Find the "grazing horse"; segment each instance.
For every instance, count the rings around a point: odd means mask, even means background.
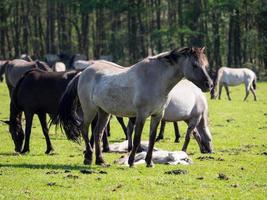
[[[33,69],[38,68],[42,70],[50,72],[52,71],[49,67],[45,62],[37,61],[30,62],[20,59],[16,59],[11,61],[5,63],[5,64],[1,69],[0,75],[1,77],[4,73],[5,75],[6,83],[9,90],[9,94],[11,98],[11,96],[13,88],[14,88],[19,80],[24,74],[24,73]]]
[[[219,100],[221,97],[222,87],[224,87],[226,91],[228,99],[229,100],[231,100],[229,89],[228,87],[231,86],[236,86],[241,84],[244,83],[245,85],[246,94],[244,98],[244,102],[246,100],[249,94],[249,91],[251,91],[254,97],[254,101],[256,101],[257,100],[255,92],[256,88],[256,82],[257,78],[255,73],[251,70],[246,68],[235,68],[221,67],[218,71],[216,77],[214,81],[214,86],[210,93],[211,95],[211,99],[216,99],[218,95]],[[219,94],[217,95],[216,92],[218,86],[219,88]]]
[[[37,114],[40,121],[45,139],[46,139],[47,149],[45,153],[49,154],[53,149],[49,136],[48,131],[46,119],[46,113],[52,115],[56,114],[61,96],[65,90],[67,85],[74,76],[78,73],[77,71],[61,72],[47,72],[37,69],[33,69],[33,70],[26,72],[22,78],[21,78],[16,86],[13,91],[10,106],[10,118],[8,123],[10,132],[13,140],[15,144],[15,151],[23,153],[29,152],[29,145],[32,123],[34,113]],[[24,111],[26,122],[24,147],[21,151],[24,137],[21,122],[21,112]]]
[[[169,93],[174,86],[184,77],[192,81],[204,91],[209,91],[212,86],[212,82],[206,70],[208,63],[207,57],[204,53],[204,48],[182,48],[184,49],[165,52],[152,57],[149,57],[134,65],[127,68],[123,68],[106,61],[96,61],[71,81],[62,97],[57,115],[53,120],[54,123],[60,123],[63,127],[68,139],[79,142],[82,134],[86,147],[86,151],[84,155],[84,164],[92,164],[92,148],[89,142],[88,133],[88,128],[95,116],[98,115],[98,119],[96,127],[94,130],[96,164],[101,165],[105,165],[100,146],[100,140],[111,114],[123,117],[136,117],[136,121],[134,143],[128,162],[130,166],[134,165],[135,154],[139,146],[141,139],[141,135],[146,119],[151,115],[150,133],[149,146],[146,158],[147,167],[151,167],[153,164],[151,160],[156,134],[157,127],[162,117],[164,109]],[[75,111],[77,96],[80,101],[84,117],[82,128],[78,117],[72,113]]]
[[[173,88],[169,94],[170,100],[166,107],[161,123],[160,132],[156,140],[163,139],[164,133],[165,122],[170,122],[185,121],[188,125],[187,134],[186,132],[185,142],[182,149],[184,151],[186,151],[190,138],[190,136],[193,132],[195,136],[200,136],[200,138],[195,137],[202,153],[212,153],[212,139],[211,134],[209,130],[208,123],[208,106],[207,101],[205,96],[200,89],[191,82],[187,80],[182,80]],[[180,137],[177,126],[177,130],[175,132],[175,141],[178,142]]]

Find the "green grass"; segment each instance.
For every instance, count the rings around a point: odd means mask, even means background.
[[[6,125],[0,122],[0,199],[267,199],[267,156],[261,153],[267,152],[266,134],[267,130],[267,82],[257,84],[258,103],[253,101],[252,95],[250,95],[247,102],[242,101],[245,94],[243,86],[231,88],[232,102],[227,101],[224,90],[222,100],[213,101],[209,100],[209,118],[211,131],[213,135],[215,154],[211,155],[215,159],[202,161],[197,159],[200,155],[196,141],[192,140],[188,149],[194,163],[189,166],[181,166],[157,165],[153,168],[147,168],[143,165],[132,168],[124,167],[113,164],[114,160],[120,158],[120,154],[104,154],[105,160],[112,164],[109,168],[100,167],[93,165],[89,167],[83,165],[83,147],[68,141],[60,131],[56,134],[53,127],[50,131],[53,145],[56,151],[55,155],[45,155],[45,140],[38,121],[34,120],[30,145],[31,151],[28,155],[13,155],[14,146]],[[161,142],[156,144],[156,147],[172,150],[180,150],[182,144],[173,144],[174,136],[172,124],[167,124],[165,139]],[[9,111],[9,99],[6,86],[2,83],[0,87],[0,119],[8,119]],[[110,141],[122,141],[123,133],[117,122],[113,118],[111,129],[112,133]],[[176,169],[186,169],[189,174],[177,175],[168,175],[164,172]],[[91,169],[97,172],[104,171],[108,174],[95,173],[91,174],[81,174],[80,169]],[[148,135],[149,119],[143,133],[142,138],[147,141]],[[225,174],[229,179],[224,181],[217,178],[219,173]],[[183,136],[186,130],[185,124],[180,122],[180,130]],[[219,162],[218,157],[225,160]],[[71,173],[65,173],[66,168]],[[199,177],[204,178],[199,181]]]

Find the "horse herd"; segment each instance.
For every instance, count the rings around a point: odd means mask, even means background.
[[[15,151],[23,154],[30,151],[30,139],[32,123],[34,113],[38,116],[47,145],[46,154],[50,153],[54,150],[49,137],[46,113],[51,117],[51,124],[60,124],[68,139],[80,143],[82,136],[86,149],[84,153],[84,164],[92,164],[93,145],[95,147],[96,165],[106,165],[101,148],[101,138],[103,142],[103,152],[109,151],[109,145],[108,141],[110,116],[115,115],[120,123],[128,140],[128,151],[130,152],[128,162],[129,166],[133,166],[135,155],[141,142],[141,136],[146,119],[151,116],[148,151],[145,160],[148,167],[153,166],[152,155],[155,141],[163,139],[165,122],[173,122],[175,131],[175,142],[179,142],[180,136],[177,121],[185,121],[188,125],[184,144],[181,150],[186,151],[190,140],[190,135],[194,136],[199,146],[201,153],[209,153],[213,151],[211,134],[208,125],[208,106],[206,98],[203,92],[211,91],[211,98],[221,97],[221,91],[224,86],[229,100],[231,100],[228,87],[244,82],[246,87],[246,100],[250,90],[256,99],[256,74],[247,68],[229,68],[223,67],[219,69],[213,81],[206,70],[209,64],[203,48],[184,48],[161,53],[145,59],[129,67],[123,67],[112,62],[101,60],[72,60],[75,69],[65,71],[63,62],[53,63],[53,71],[51,67],[51,62],[32,61],[28,56],[18,59],[7,61],[0,61],[0,78],[4,73],[11,100],[10,105],[10,115],[9,120],[3,121],[8,124],[15,147]],[[23,111],[26,120],[25,133],[22,127],[22,115]],[[128,117],[129,121],[126,128],[122,117]],[[161,121],[160,133],[156,139],[157,127]],[[87,135],[90,124],[92,132],[91,140]],[[219,95],[216,94],[217,87],[219,87]],[[131,137],[134,129],[134,137]]]

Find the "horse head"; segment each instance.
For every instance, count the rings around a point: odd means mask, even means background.
[[[170,52],[169,53],[165,58],[167,58],[172,65],[176,66],[181,69],[184,76],[186,78],[192,82],[196,85],[204,92],[211,91],[209,90],[213,87],[213,83],[211,79],[208,74],[207,70],[208,64],[209,66],[208,60],[204,52],[205,47],[201,48],[191,47],[193,48],[185,48],[178,50],[176,49]]]

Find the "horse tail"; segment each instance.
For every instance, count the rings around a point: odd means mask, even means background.
[[[253,89],[256,90],[256,83],[257,79],[256,74],[252,82]]]
[[[65,91],[61,97],[57,113],[53,118],[50,123],[50,127],[52,123],[58,125],[58,123],[65,133],[68,139],[76,142],[80,143],[80,139],[82,132],[81,125],[82,121],[76,113],[78,101],[79,103],[77,90],[79,78],[81,73],[78,73],[69,83]]]

